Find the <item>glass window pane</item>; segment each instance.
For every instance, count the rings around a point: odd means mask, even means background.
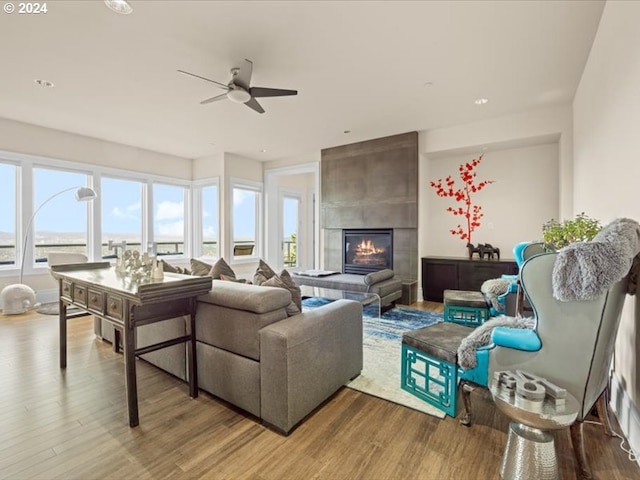
[[[153,217],[154,241],[156,244],[156,253],[159,255],[184,254],[184,208],[185,188],[180,186],[153,184]]]
[[[120,248],[109,250],[108,246],[109,242],[120,243],[126,240],[126,248],[141,250],[142,228],[141,201],[142,195],[142,184],[138,182],[104,177],[101,182],[102,228],[102,258],[114,258],[121,252]]]
[[[202,237],[203,241],[202,250],[202,255],[214,257],[219,257],[218,243],[219,233],[219,220],[218,189],[217,185],[204,187],[201,189],[202,209]]]
[[[26,232],[30,235],[35,247],[35,262],[45,262],[49,251],[61,251],[87,254],[87,202],[76,202],[74,188],[87,185],[87,176],[83,174],[43,168],[33,168],[34,196],[34,212],[41,207],[33,221],[31,232]],[[70,191],[55,195],[66,189]]]
[[[233,254],[234,258],[249,255],[256,255],[256,239],[258,238],[257,225],[257,220],[259,200],[259,192],[249,189],[234,187],[233,192]]]
[[[283,266],[290,267],[298,266],[298,216],[300,202],[298,198],[290,197],[283,197]]]
[[[0,163],[0,262],[0,266],[9,265],[15,265],[16,257],[16,234],[15,230],[16,222],[16,167],[12,165]]]

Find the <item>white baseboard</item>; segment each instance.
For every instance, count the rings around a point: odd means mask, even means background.
[[[640,412],[632,402],[623,386],[619,381],[614,371],[611,382],[611,391],[610,408],[615,415],[622,430],[622,433],[626,438],[631,449],[635,452],[640,453]],[[640,466],[640,457],[636,461]]]

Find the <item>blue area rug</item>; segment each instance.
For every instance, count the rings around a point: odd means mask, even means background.
[[[346,385],[347,387],[430,414],[439,418],[444,418],[444,413],[401,389],[400,384],[401,356],[401,342],[403,332],[425,327],[443,321],[443,314],[414,309],[402,306],[398,306],[385,312],[378,318],[377,306],[366,306],[363,311],[363,350],[364,364],[362,374]],[[313,297],[302,300],[303,310],[315,308],[333,301],[322,298]]]

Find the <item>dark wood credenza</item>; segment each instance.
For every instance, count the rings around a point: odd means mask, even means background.
[[[491,279],[499,278],[504,274],[516,275],[519,270],[514,260],[469,259],[460,257],[421,257],[423,300],[442,302],[444,289],[479,291],[484,281]]]

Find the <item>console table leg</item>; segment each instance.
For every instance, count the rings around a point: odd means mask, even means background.
[[[139,423],[138,410],[135,353],[136,340],[135,337],[135,328],[133,325],[132,313],[127,300],[122,307],[126,315],[123,331],[124,343],[123,348],[124,352],[125,372],[126,394],[128,406],[129,422],[130,427],[136,427]]]
[[[67,365],[67,308],[65,303],[61,300],[59,300],[59,340],[60,344],[59,351],[59,356],[60,368],[64,369]]]
[[[189,386],[190,398],[197,398],[199,391],[197,373],[197,365],[196,334],[195,319],[196,299],[194,298],[189,299],[190,305],[190,311],[192,312],[189,316],[189,320],[186,325],[187,333],[191,338],[187,345],[187,358],[188,366]]]

